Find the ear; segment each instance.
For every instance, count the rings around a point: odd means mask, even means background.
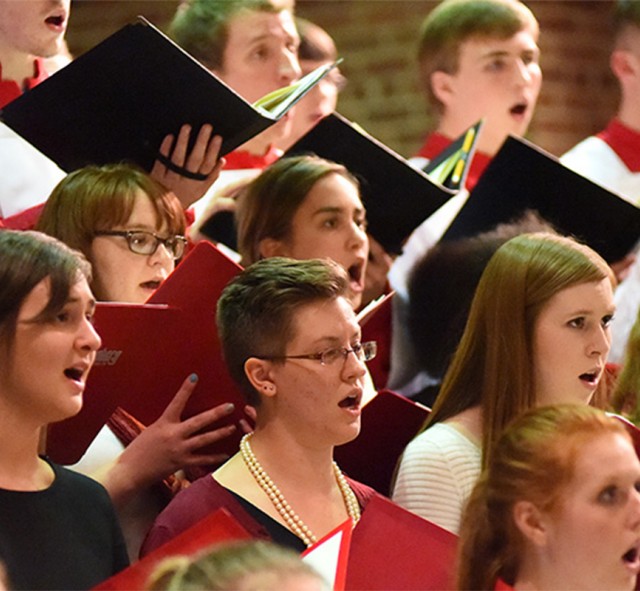
[[[612,52],[610,59],[610,67],[615,76],[622,82],[630,77],[638,74],[638,64],[636,58],[631,52],[624,50],[616,50]]]
[[[519,501],[515,503],[512,514],[515,525],[521,532],[525,538],[535,545],[541,547],[546,546],[548,535],[547,523],[542,512],[534,504],[529,501]]]
[[[450,104],[454,89],[452,82],[453,82],[453,76],[443,71],[436,71],[431,74],[430,79],[431,90],[436,97],[443,105],[447,106]]]
[[[279,257],[288,256],[288,249],[282,240],[271,238],[265,238],[260,241],[258,246],[260,255],[263,258]]]
[[[276,394],[276,387],[271,375],[271,361],[258,359],[254,357],[251,357],[245,361],[244,368],[245,373],[249,381],[261,396],[271,397]]]

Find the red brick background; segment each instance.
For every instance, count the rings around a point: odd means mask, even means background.
[[[431,0],[297,0],[297,13],[323,26],[335,38],[340,54],[345,60],[342,68],[349,82],[340,99],[339,112],[359,123],[379,139],[406,156],[413,155],[429,125],[429,115],[417,85],[415,55],[417,32],[423,17],[438,3]],[[584,137],[601,129],[616,109],[617,87],[608,67],[608,56],[611,44],[610,19],[613,0],[532,0],[527,2],[538,18],[541,26],[541,60],[544,77],[543,88],[529,136],[532,141],[555,154],[560,154]],[[69,47],[77,56],[141,13],[161,29],[165,29],[178,3],[174,0],[75,0],[68,34]]]

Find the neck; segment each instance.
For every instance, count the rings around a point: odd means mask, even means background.
[[[265,469],[276,483],[281,477],[292,482],[297,482],[304,486],[316,490],[320,487],[331,489],[335,483],[333,468],[333,446],[313,447],[300,442],[288,432],[274,425],[270,425],[263,428],[257,428],[250,440],[252,449]]]
[[[42,428],[35,426],[25,427],[13,416],[3,408],[0,412],[0,448],[2,452],[0,459],[0,488],[12,490],[40,490],[47,487],[52,479],[52,473],[48,464],[38,457]]]
[[[631,100],[625,97],[623,91],[623,97],[616,117],[626,126],[636,131],[640,131],[640,101],[636,100]]]
[[[482,436],[482,412],[480,406],[474,406],[463,411],[446,420],[445,422],[458,429],[469,438],[477,445],[481,448]]]
[[[21,85],[24,79],[33,77],[34,73],[34,69],[35,57],[31,55],[20,52],[0,46],[0,63],[2,67],[2,79],[7,80],[12,80]]]
[[[259,134],[248,141],[241,145],[238,149],[245,151],[255,156],[264,156],[268,151],[272,143],[268,134],[269,130],[266,131]]]

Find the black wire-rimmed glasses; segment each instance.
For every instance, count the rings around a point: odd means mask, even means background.
[[[140,230],[113,230],[111,231],[95,231],[94,236],[117,236],[125,238],[129,249],[132,253],[149,256],[154,254],[160,244],[163,244],[169,253],[174,259],[178,259],[183,256],[187,242],[186,237],[179,235],[171,236],[167,238],[163,238],[152,232]]]
[[[350,353],[354,353],[358,360],[367,362],[375,358],[377,351],[377,343],[373,341],[362,343],[358,343],[349,348],[344,347],[327,349],[321,352],[311,354],[299,355],[273,356],[260,356],[254,355],[255,358],[265,360],[309,359],[319,361],[324,366],[332,365],[340,359],[345,362]]]

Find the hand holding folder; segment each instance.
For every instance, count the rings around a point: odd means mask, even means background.
[[[242,269],[210,244],[201,242],[182,262],[146,304],[98,303],[95,316],[97,329],[102,338],[102,345],[88,379],[82,409],[78,415],[50,426],[46,451],[54,461],[65,465],[77,462],[100,429],[118,406],[148,426],[161,416],[188,374],[196,373],[200,378],[186,404],[181,418],[186,419],[223,403],[234,403],[234,411],[213,425],[214,428],[239,423],[244,419],[244,397],[229,375],[221,353],[215,320],[215,308],[222,289]],[[231,455],[237,451],[242,429],[237,428],[232,435],[204,449],[203,453]]]
[[[27,93],[7,105],[0,113],[0,119],[67,172],[92,164],[99,165],[122,161],[134,162],[149,171],[157,157],[160,144],[169,133],[176,136],[182,125],[188,124],[196,131],[208,123],[223,139],[220,156],[227,154],[276,122],[333,68],[334,64],[322,66],[289,87],[268,95],[254,107],[196,60],[143,18],[137,22],[126,26]],[[194,136],[188,146],[193,148]]]

